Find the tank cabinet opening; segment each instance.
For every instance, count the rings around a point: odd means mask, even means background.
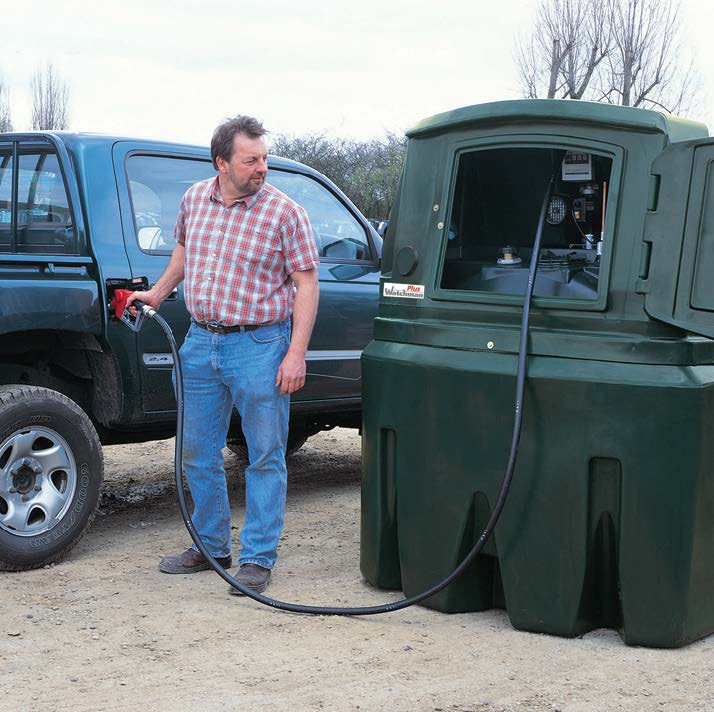
[[[555,183],[548,207],[534,293],[541,296],[594,300],[598,297],[602,243],[609,238],[604,234],[612,160],[606,156],[575,150],[519,146],[463,152],[459,155],[441,276],[441,289],[520,295],[525,293],[531,252],[543,199],[551,176],[555,173]]]

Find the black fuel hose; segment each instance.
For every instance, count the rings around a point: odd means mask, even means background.
[[[186,502],[182,479],[182,451],[184,411],[181,361],[173,334],[167,322],[153,308],[135,301],[134,305],[142,310],[147,318],[151,318],[158,323],[170,344],[176,376],[177,418],[177,430],[175,452],[175,471],[178,503],[186,527],[197,548],[214,571],[229,584],[248,597],[260,603],[285,611],[308,614],[350,616],[372,615],[397,611],[411,606],[431,597],[449,585],[462,574],[479,554],[492,534],[504,508],[512,481],[518,454],[522,420],[527,359],[527,347],[530,317],[530,309],[545,218],[556,174],[551,177],[543,202],[532,252],[522,314],[517,371],[514,421],[510,451],[507,467],[496,502],[486,526],[473,548],[458,566],[445,578],[430,588],[416,595],[394,602],[380,605],[361,607],[331,607],[308,605],[279,601],[252,591],[234,578],[220,565],[205,547],[194,527]]]

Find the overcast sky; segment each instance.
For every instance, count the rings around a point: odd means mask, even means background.
[[[262,119],[271,132],[297,134],[319,130],[345,137],[363,138],[406,129],[422,118],[458,106],[520,97],[513,55],[514,39],[529,32],[538,0],[500,0],[496,2],[443,0],[421,5],[411,0],[363,0],[356,2],[305,0],[274,0],[270,3],[179,0],[124,0],[120,3],[88,3],[80,0],[14,2],[0,0],[3,29],[0,51],[0,71],[10,88],[14,128],[29,129],[31,74],[49,60],[71,86],[71,129],[208,144],[214,126],[225,117],[247,112]],[[714,0],[683,0],[683,38],[702,76],[703,97],[697,118],[705,120],[714,134]]]

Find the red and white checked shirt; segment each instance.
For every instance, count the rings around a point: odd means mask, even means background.
[[[187,309],[196,321],[218,323],[226,326],[276,323],[291,317],[294,301],[294,288],[289,276],[294,272],[318,268],[319,258],[311,226],[305,210],[273,186],[266,184],[256,193],[224,207],[217,177],[196,183],[187,190],[181,201],[174,234],[177,241],[185,247],[185,277],[184,292]]]

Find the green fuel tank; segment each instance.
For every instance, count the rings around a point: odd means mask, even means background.
[[[447,613],[504,608],[514,628],[571,637],[599,627],[618,628],[625,643],[657,647],[678,647],[714,631],[714,313],[714,143],[704,125],[651,111],[576,101],[503,101],[459,109],[426,119],[409,132],[407,156],[384,247],[379,314],[372,341],[363,354],[363,457],[361,569],[369,583],[413,595],[441,580],[459,564],[484,529],[504,476],[512,433],[520,317],[540,208],[552,174],[556,179],[548,207],[534,290],[520,453],[510,494],[494,535],[465,575],[425,603]]]

